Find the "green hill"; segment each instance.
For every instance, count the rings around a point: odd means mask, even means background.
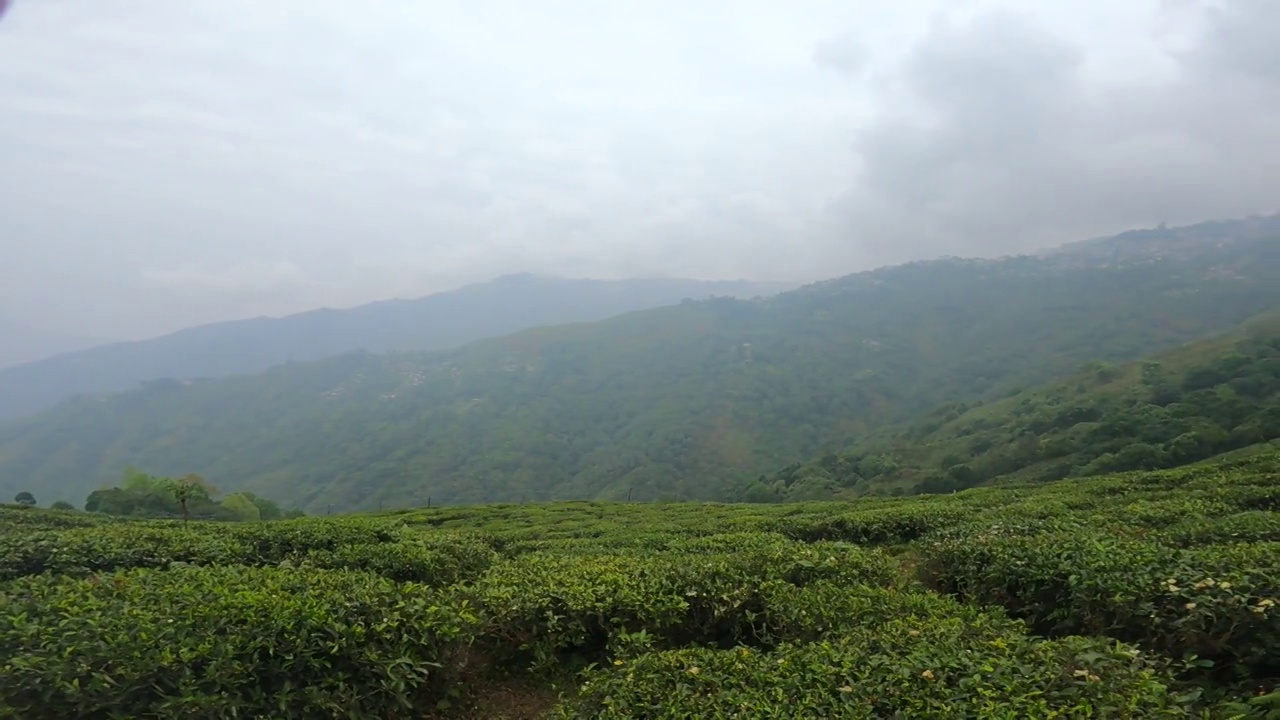
[[[441,353],[356,354],[212,382],[161,381],[119,396],[82,399],[0,429],[0,493],[28,489],[43,497],[81,497],[131,464],[160,475],[201,474],[221,488],[254,492],[311,512],[421,504],[585,498],[725,498],[752,479],[796,460],[846,448],[889,425],[916,420],[938,404],[987,402],[1070,373],[1089,361],[1121,362],[1147,356],[1232,327],[1280,304],[1280,244],[1276,238],[1223,240],[1143,245],[1144,251],[1096,260],[1067,251],[1041,257],[921,262],[851,276],[754,301],[716,299],[628,314],[607,321],[538,329]]]
[[[400,350],[433,351],[459,347],[467,343],[546,325],[600,320],[627,312],[675,304],[686,298],[767,296],[797,286],[793,283],[667,279],[591,280],[522,275],[511,275],[424,297],[377,302],[346,309],[321,309],[275,318],[257,318],[204,325],[141,341],[112,343],[69,353],[90,343],[47,351],[64,353],[20,365],[8,354],[22,350],[24,335],[0,322],[0,421],[31,415],[81,394],[120,392],[160,378],[208,379],[261,372],[285,362],[317,360],[353,351],[384,352]]]
[[[847,497],[870,493],[947,492],[990,482],[1028,479],[1047,480],[1120,471],[1171,468],[1280,438],[1280,311],[1270,311],[1232,331],[1144,360],[1118,365],[1095,361],[1071,377],[990,403],[953,403],[939,407],[917,423],[867,437],[848,450],[809,463],[792,465],[747,489],[746,496],[758,500]]]

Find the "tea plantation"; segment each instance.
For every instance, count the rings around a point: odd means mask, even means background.
[[[1108,718],[1279,718],[1280,710],[1280,452],[1173,470],[970,490],[956,494],[789,505],[555,503],[418,510],[371,516],[244,523],[114,520],[92,514],[12,508],[0,509],[0,717],[40,720],[59,718]]]

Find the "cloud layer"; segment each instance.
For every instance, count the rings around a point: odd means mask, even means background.
[[[809,279],[940,254],[1003,254],[1131,227],[1273,211],[1280,157],[1280,52],[1271,37],[1280,25],[1280,5],[1268,0],[1019,2],[916,0],[870,5],[831,0],[626,3],[404,0],[173,3],[160,0],[19,0],[0,24],[0,315],[71,331],[134,337],[213,320],[419,294],[516,270],[599,276],[655,275]]]

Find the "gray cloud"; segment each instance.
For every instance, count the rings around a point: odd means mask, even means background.
[[[855,34],[850,31],[841,35],[823,40],[816,44],[813,54],[814,62],[832,69],[848,78],[855,79],[860,76],[868,60],[867,52]]]
[[[1271,210],[1280,151],[1275,42],[1280,7],[1269,0],[1148,0],[1133,2],[1026,0],[1014,14],[992,0],[915,0],[859,6],[842,0],[609,3],[482,0],[406,3],[399,0],[174,3],[161,0],[19,0],[0,24],[0,315],[78,333],[141,336],[198,322],[420,294],[516,270],[599,276],[653,275],[813,279],[922,256],[1013,252],[1130,227]]]
[[[1187,47],[1169,54],[1173,67],[1164,79],[1089,81],[1084,52],[1029,15],[1000,12],[982,14],[966,24],[940,24],[918,42],[895,77],[896,101],[860,132],[855,151],[860,161],[858,181],[833,209],[832,223],[860,241],[846,246],[851,257],[873,262],[896,262],[924,255],[1010,252],[1166,220],[1174,223],[1276,210],[1277,180],[1266,170],[1280,162],[1280,107],[1276,93],[1280,53],[1266,36],[1280,25],[1280,6],[1261,0],[1236,0],[1216,9],[1184,6],[1165,9],[1194,13],[1197,28]]]

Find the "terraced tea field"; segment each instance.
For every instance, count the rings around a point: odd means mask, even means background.
[[[790,505],[560,503],[431,509],[372,516],[229,524],[112,520],[86,513],[7,508],[0,510],[0,716],[38,720],[57,718],[1036,718],[1280,718],[1280,454],[1272,453],[1172,471],[1125,474],[1047,484],[982,488],[949,495]]]

